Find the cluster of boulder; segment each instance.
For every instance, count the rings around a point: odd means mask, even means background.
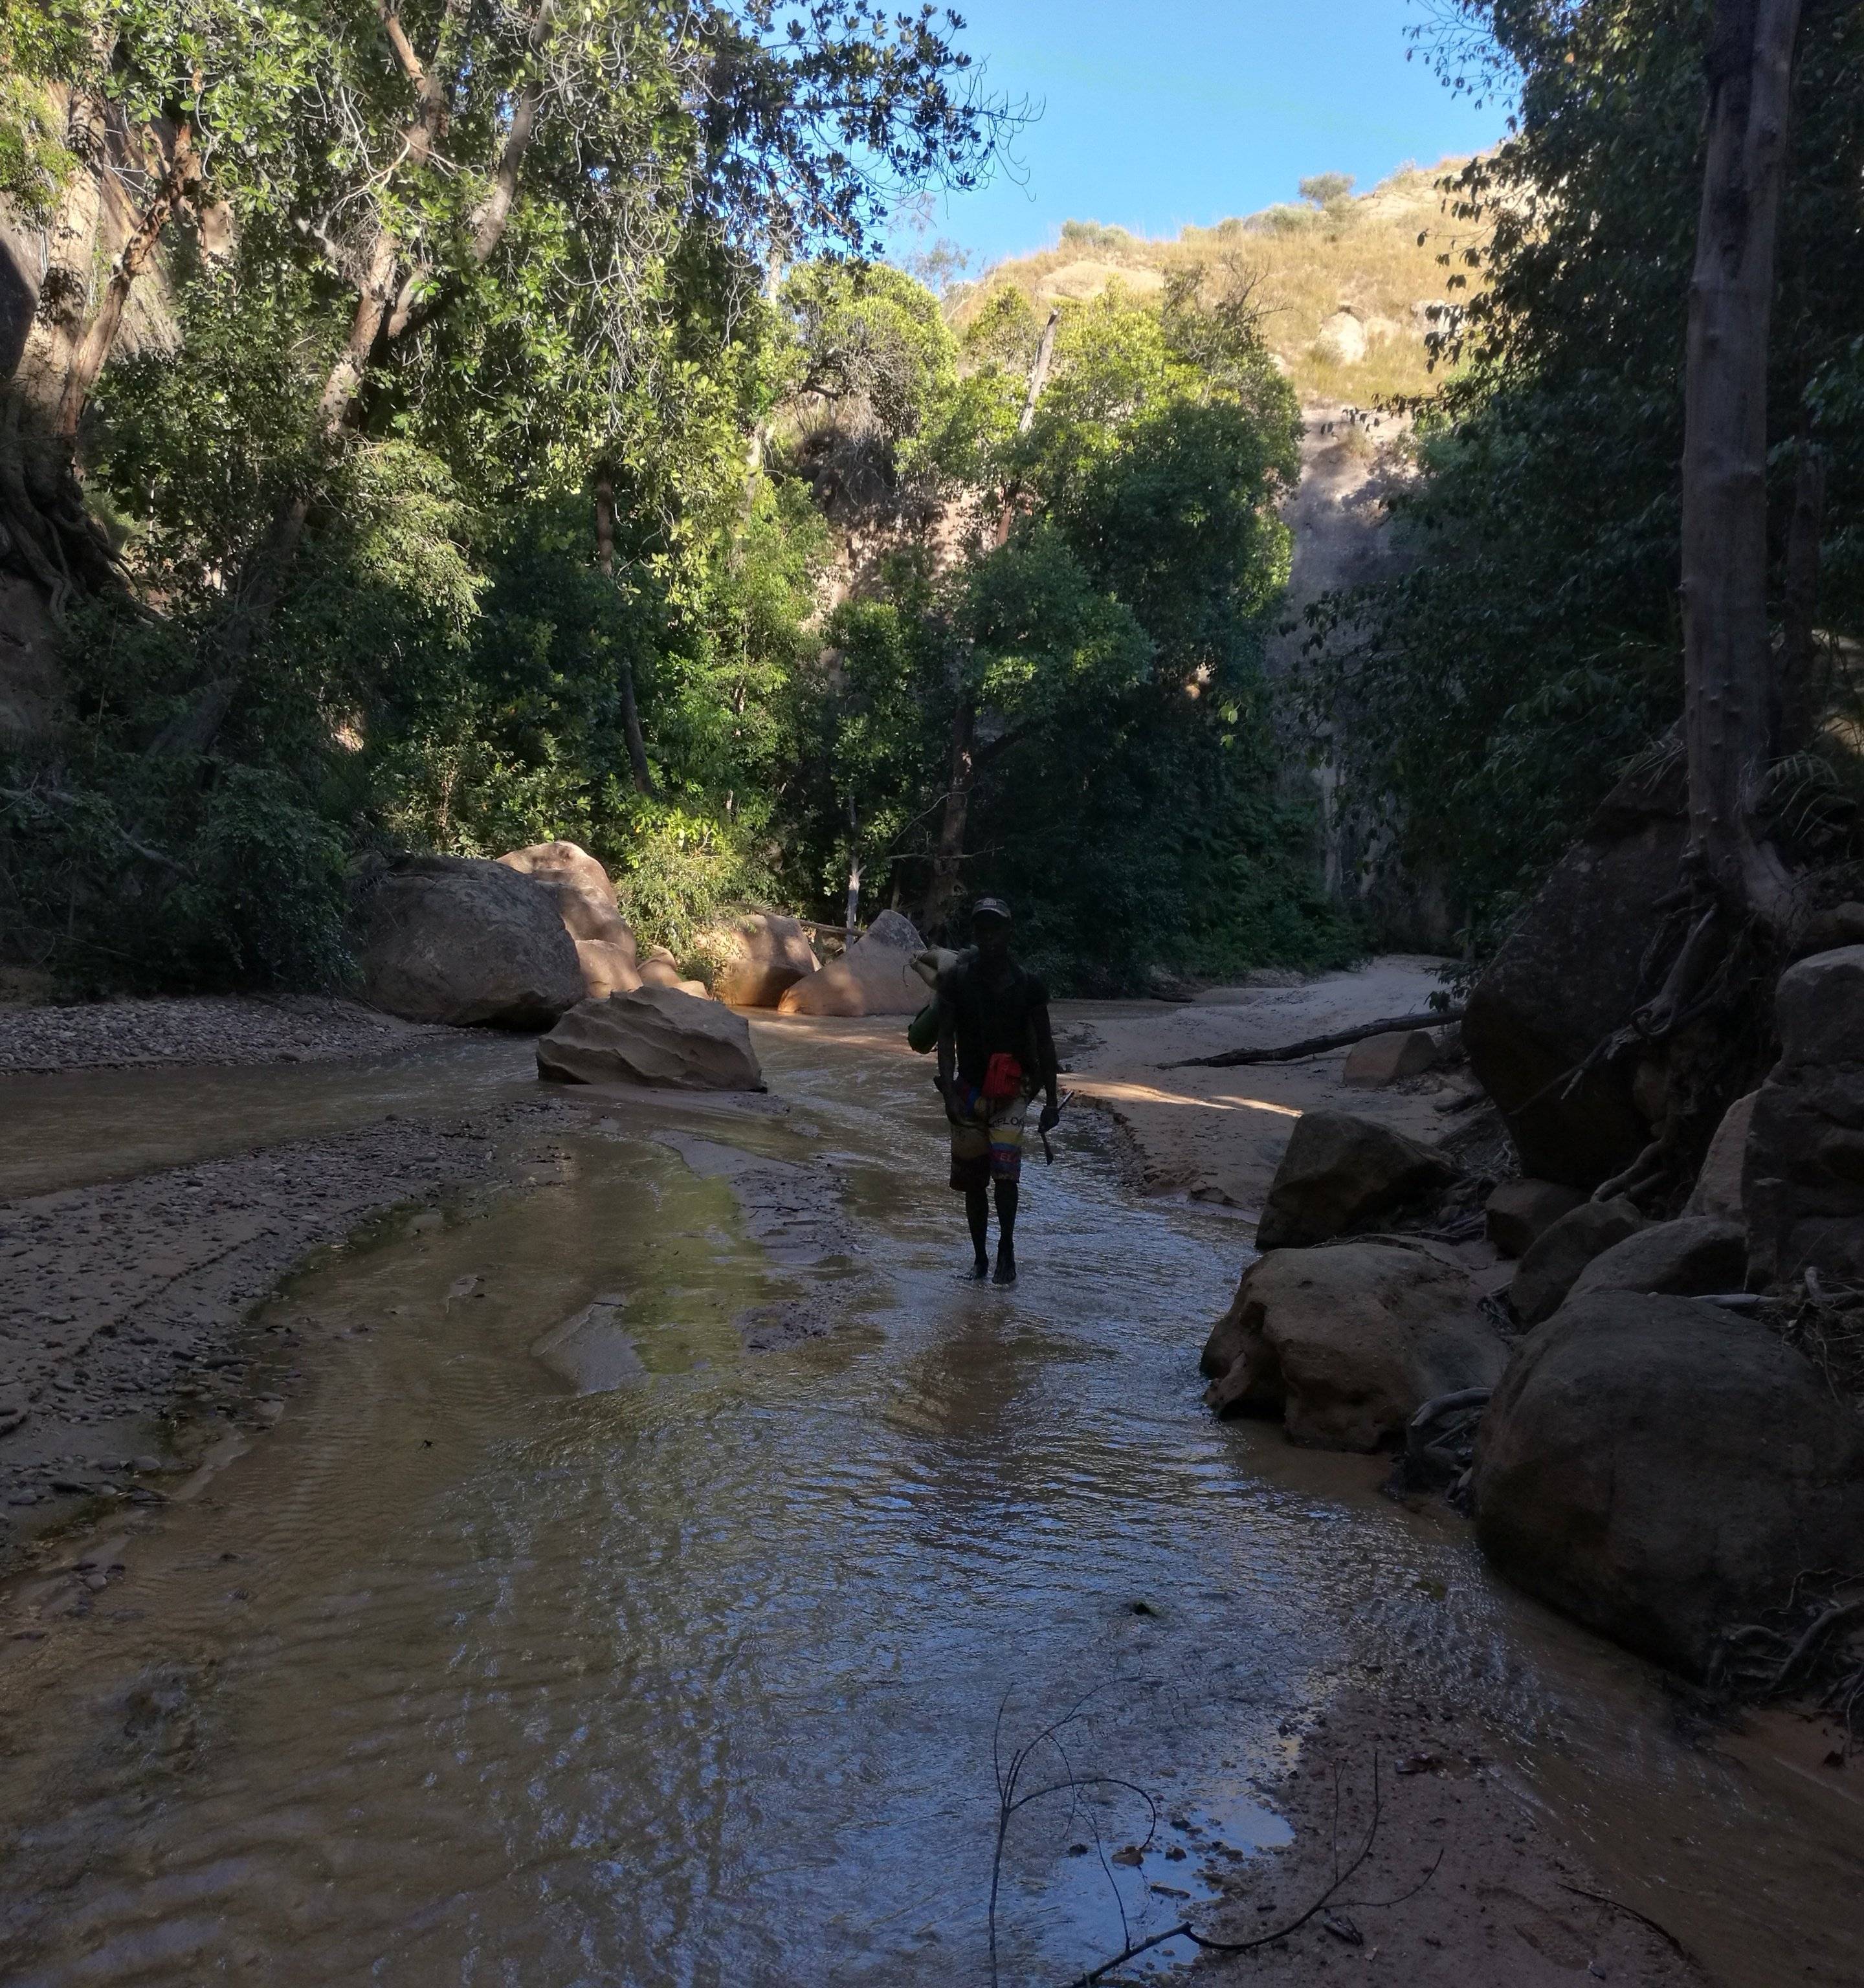
[[[922,950],[915,927],[897,911],[885,911],[837,958],[823,965],[798,919],[765,911],[731,918],[699,934],[695,948],[711,980],[686,977],[665,948],[641,952],[604,865],[575,843],[558,840],[513,850],[494,861],[441,856],[405,856],[374,869],[359,889],[360,955],[365,998],[382,1010],[422,1022],[548,1032],[539,1046],[540,1074],[557,1082],[624,1082],[688,1089],[763,1089],[763,1079],[739,1008],[842,1017],[912,1013],[925,1002],[925,986],[912,964]]]
[[[1574,1124],[1528,1088],[1558,1073],[1511,1036],[1499,1082],[1515,1086],[1517,1138],[1545,1172],[1502,1184],[1487,1196],[1484,1219],[1493,1272],[1438,1212],[1456,1171],[1441,1152],[1348,1115],[1314,1113],[1298,1121],[1257,1228],[1260,1249],[1203,1351],[1216,1408],[1280,1416],[1293,1441],[1360,1451],[1405,1445],[1444,1405],[1480,1412],[1463,1490],[1487,1557],[1509,1580],[1614,1639],[1696,1676],[1710,1671],[1723,1631],[1786,1605],[1804,1575],[1864,1572],[1864,1418],[1764,1317],[1760,1294],[1794,1282],[1814,1290],[1864,1284],[1864,944],[1806,957],[1783,975],[1775,995],[1780,1058],[1761,1086],[1726,1111],[1688,1202],[1673,1219],[1653,1220],[1625,1195],[1586,1192],[1647,1132],[1647,1124],[1619,1125],[1617,1142],[1585,1164]],[[1638,1116],[1636,1100],[1606,1073],[1582,1109],[1596,1126]],[[1488,1021],[1472,999],[1477,1074]]]

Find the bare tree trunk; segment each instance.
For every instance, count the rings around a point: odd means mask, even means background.
[[[1802,436],[1798,445],[1793,513],[1790,522],[1785,563],[1778,748],[1782,754],[1804,750],[1816,735],[1824,702],[1815,631],[1826,475],[1825,452]]]
[[[954,705],[947,786],[931,881],[923,916],[928,935],[942,928],[950,918],[958,894],[974,773],[975,735],[977,714],[975,698],[961,681]]]
[[[184,124],[150,207],[138,220],[94,309],[88,304],[103,214],[103,187],[105,171],[139,167],[138,142],[100,105],[80,96],[68,105],[68,122],[86,128],[78,147],[88,162],[71,176],[48,232],[48,262],[31,326],[0,400],[0,562],[35,583],[57,618],[75,597],[115,585],[120,578],[108,539],[86,508],[76,472],[75,440],[85,403],[118,340],[132,287],[195,175],[190,133]]]
[[[57,430],[68,441],[75,441],[84,407],[118,337],[132,289],[171,219],[198,184],[198,169],[190,125],[184,120],[177,127],[168,164],[158,184],[155,195],[117,259],[103,296],[71,358],[59,401]]]
[[[851,798],[848,805],[851,836],[845,908],[844,924],[851,938],[858,926],[861,893],[862,868],[858,816],[854,802]]]
[[[1778,854],[1757,839],[1754,819],[1772,747],[1768,624],[1765,466],[1768,336],[1792,66],[1801,0],[1718,0],[1708,64],[1709,104],[1704,186],[1689,310],[1683,494],[1682,583],[1692,854],[1724,906],[1771,915],[1783,899],[1788,881]]]
[[[327,377],[319,402],[324,441],[333,448],[352,424],[370,367],[381,350],[428,323],[442,306],[448,292],[425,264],[399,281],[403,245],[386,222],[380,219],[344,347]],[[403,73],[414,88],[418,109],[404,131],[401,172],[418,173],[428,168],[446,124],[447,106],[442,67],[452,29],[463,10],[463,0],[448,0],[438,28],[431,61],[423,64],[408,41],[395,8],[386,0],[374,3]],[[251,563],[240,608],[225,645],[234,654],[243,654],[276,609],[309,514],[308,497],[300,491],[283,499]],[[490,188],[471,216],[470,265],[482,268],[496,250],[506,232],[541,103],[544,79],[534,68],[517,93]],[[556,0],[538,0],[528,32],[528,49],[533,62],[548,41],[556,17]]]
[[[1027,384],[1024,404],[1018,419],[1018,435],[1026,434],[1031,427],[1039,400],[1046,387],[1051,365],[1060,315],[1058,308],[1052,309],[1041,333]],[[1013,485],[1005,494],[998,517],[994,543],[1000,548],[1007,543],[1014,522],[1018,491]]]
[[[949,918],[957,898],[976,766],[975,739],[978,714],[976,698],[962,657],[955,668],[955,697],[948,781],[932,872],[922,917],[928,931],[937,929]],[[1019,434],[1028,432],[1050,371],[1060,311],[1051,309],[1034,355],[1018,426]],[[1007,543],[1015,519],[1017,493],[1013,487],[1006,492],[993,536],[999,549]]]
[[[655,791],[639,718],[631,662],[624,649],[618,655],[618,685],[626,742],[634,785],[641,795],[654,798]],[[614,511],[612,474],[605,468],[599,471],[595,487],[595,522],[598,571],[611,580],[614,572]]]

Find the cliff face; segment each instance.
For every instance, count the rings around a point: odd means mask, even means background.
[[[1301,481],[1282,509],[1293,538],[1291,570],[1283,617],[1268,646],[1265,662],[1271,677],[1284,680],[1299,669],[1311,637],[1306,611],[1324,595],[1392,577],[1402,570],[1408,557],[1395,539],[1389,499],[1412,472],[1406,446],[1412,424],[1409,415],[1382,414],[1331,401],[1313,401],[1304,405]],[[1394,951],[1443,952],[1452,948],[1456,920],[1435,880],[1409,874],[1399,865],[1389,831],[1380,823],[1370,797],[1353,795],[1341,785],[1338,731],[1352,722],[1349,709],[1335,726],[1314,735],[1289,721],[1290,782],[1313,778],[1319,789],[1323,854],[1328,889],[1366,913],[1380,946]]]

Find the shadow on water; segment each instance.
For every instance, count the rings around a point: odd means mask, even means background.
[[[1010,1294],[962,1283],[922,1067],[780,1033],[763,1046],[789,1115],[699,1132],[680,1150],[630,1114],[590,1109],[558,1185],[407,1230],[324,1265],[282,1296],[268,1322],[299,1336],[309,1386],[278,1431],[128,1549],[127,1578],[41,1644],[8,1645],[0,1807],[15,1817],[6,1980],[32,1984],[194,1981],[899,1984],[979,1979],[994,1821],[993,1728],[1013,1744],[1078,1706],[1063,1737],[1074,1772],[1135,1781],[1162,1798],[1161,1829],[1138,1868],[1110,1858],[1147,1833],[1144,1806],[1109,1787],[1037,1804],[1012,1831],[1003,1915],[1006,1980],[1058,1980],[1179,1914],[1287,1831],[1257,1790],[1288,1757],[1290,1721],[1345,1682],[1385,1680],[1480,1708],[1512,1738],[1531,1790],[1615,1878],[1737,1941],[1769,1920],[1808,1864],[1791,1818],[1727,1763],[1676,1742],[1646,1672],[1490,1587],[1459,1523],[1408,1513],[1373,1494],[1369,1467],[1291,1452],[1275,1431],[1213,1424],[1197,1404],[1194,1347],[1234,1280],[1235,1229],[1198,1212],[1129,1202],[1084,1121],[1061,1165],[1031,1169],[1025,1282]],[[772,1352],[746,1353],[741,1321],[779,1305],[836,1328]],[[859,1241],[851,1262],[800,1187],[807,1179]],[[758,1162],[748,1173],[716,1161],[720,1141]],[[1755,1905],[1721,1898],[1738,1867]]]

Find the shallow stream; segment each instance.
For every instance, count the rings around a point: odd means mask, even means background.
[[[0,1976],[8,1984],[147,1983],[937,1984],[981,1980],[996,1811],[992,1754],[1079,1706],[1065,1736],[1075,1773],[1110,1783],[1032,1807],[1010,1832],[998,1924],[1006,1983],[1057,1983],[1182,1912],[1287,1834],[1271,1796],[1307,1713],[1353,1684],[1480,1711],[1542,1821],[1739,1984],[1856,1979],[1864,1810],[1774,1760],[1688,1744],[1649,1672],[1490,1583],[1460,1520],[1382,1499],[1369,1464],[1293,1452],[1274,1428],[1214,1423],[1199,1404],[1196,1352],[1242,1260],[1238,1228],[1219,1212],[1133,1199],[1087,1117],[1028,1175],[1022,1285],[1008,1293],[959,1280],[962,1225],[939,1177],[939,1119],[916,1061],[777,1029],[759,1042],[776,1099],[765,1114],[663,1121],[589,1107],[564,1138],[562,1180],[377,1232],[300,1277],[259,1328],[303,1378],[285,1419],[122,1546],[125,1576],[42,1641],[0,1643],[0,1807],[15,1820]],[[381,1108],[384,1082],[421,1091],[401,1073],[292,1073],[320,1129]],[[444,1109],[514,1077],[504,1050],[427,1066]],[[261,1073],[235,1073],[213,1093],[216,1124],[249,1093],[265,1137],[295,1121]],[[1162,1794],[1161,1827],[1138,1867],[1111,1857],[1147,1834],[1146,1810],[1114,1780]],[[70,1083],[74,1144],[105,1109]]]

